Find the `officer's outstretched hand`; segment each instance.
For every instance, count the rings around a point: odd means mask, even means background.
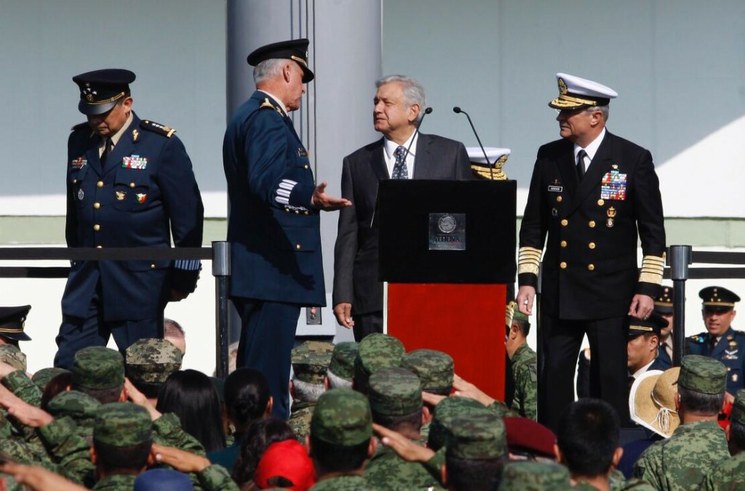
[[[326,211],[331,211],[347,207],[352,206],[352,202],[345,198],[331,196],[325,193],[325,190],[327,186],[327,182],[321,182],[315,189],[312,196],[311,201],[312,206],[318,209]]]

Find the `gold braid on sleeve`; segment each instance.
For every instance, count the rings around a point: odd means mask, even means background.
[[[641,272],[640,274],[639,281],[659,285],[662,283],[663,274],[665,263],[665,253],[661,256],[645,255],[642,260]]]
[[[524,246],[519,249],[518,260],[518,274],[529,273],[538,275],[542,250],[536,248]]]

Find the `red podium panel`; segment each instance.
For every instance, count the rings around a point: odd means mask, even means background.
[[[498,400],[504,400],[505,334],[505,310],[506,286],[502,284],[402,283],[388,283],[387,333],[401,339],[407,351],[423,348],[436,349],[450,354],[454,360],[456,373]]]

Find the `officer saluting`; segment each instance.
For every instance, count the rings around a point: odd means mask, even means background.
[[[711,286],[700,290],[699,295],[702,300],[702,315],[707,331],[689,337],[686,341],[687,353],[707,356],[721,361],[727,369],[727,376],[726,391],[734,396],[738,389],[744,388],[743,377],[745,373],[745,332],[734,330],[731,325],[736,315],[735,304],[740,301],[740,297],[728,289],[718,286]]]
[[[189,247],[202,246],[203,205],[190,160],[182,143],[169,127],[139,118],[132,110],[133,102],[129,86],[136,78],[132,71],[120,69],[105,69],[85,73],[72,77],[80,91],[79,111],[87,116],[87,122],[74,127],[68,141],[66,242],[69,247],[171,247],[171,235],[176,246]],[[128,261],[73,261],[62,301],[63,322],[56,340],[59,348],[55,358],[55,365],[70,369],[75,351],[86,346],[105,345],[112,334],[121,352],[139,338],[163,337],[163,310],[169,300],[181,300],[195,289],[200,267],[199,261],[132,260]]]

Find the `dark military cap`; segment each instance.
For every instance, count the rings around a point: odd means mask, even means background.
[[[344,446],[353,446],[368,441],[372,435],[372,418],[369,404],[367,398],[358,392],[348,389],[331,389],[320,396],[313,413],[310,425],[310,432],[312,437],[333,445]]]
[[[52,398],[47,405],[47,409],[50,414],[56,418],[60,418],[66,416],[70,416],[76,423],[79,426],[92,429],[99,408],[101,404],[98,400],[87,394],[74,390],[61,392]]]
[[[407,353],[403,358],[402,363],[402,367],[410,370],[420,378],[423,392],[424,391],[448,395],[452,387],[454,375],[454,363],[452,357],[444,352],[426,349],[419,349]]]
[[[26,306],[6,307],[0,307],[0,337],[7,338],[16,341],[27,341],[32,339],[24,332],[24,324],[31,306],[26,304]]]
[[[77,351],[74,357],[72,370],[73,376],[73,385],[79,387],[90,389],[111,389],[122,386],[124,382],[124,361],[122,355],[117,351],[104,347],[94,346],[84,348]]]
[[[516,461],[508,463],[504,468],[499,488],[500,491],[542,491],[567,490],[572,489],[569,471],[565,466],[555,463],[547,463],[531,461]]]
[[[318,341],[306,341],[292,349],[291,354],[291,361],[293,369],[293,378],[305,382],[313,384],[323,384],[324,379],[331,359],[334,348],[333,343]]]
[[[702,304],[704,310],[714,312],[724,312],[734,309],[735,303],[740,301],[740,297],[733,292],[723,287],[716,286],[712,286],[701,289],[698,296],[703,300]]]
[[[430,424],[428,438],[428,446],[434,450],[437,450],[447,445],[448,440],[451,438],[451,430],[454,422],[457,418],[473,414],[486,413],[490,411],[476,400],[463,397],[453,396],[442,400],[435,406],[433,418]]]
[[[152,441],[152,423],[149,413],[145,408],[129,402],[118,402],[101,405],[96,412],[96,416],[94,424],[93,437],[94,442],[116,447],[128,447]]]
[[[172,373],[177,371],[181,368],[183,353],[172,343],[164,339],[146,338],[137,341],[126,349],[126,371],[127,375],[133,383],[162,384]]]
[[[81,94],[78,108],[81,113],[90,116],[103,114],[109,111],[116,105],[117,101],[130,94],[129,84],[135,80],[136,76],[133,72],[123,69],[102,69],[88,72],[74,76],[72,80],[79,86]]]
[[[191,479],[185,474],[174,469],[158,468],[152,468],[138,475],[134,482],[133,491],[190,491],[194,489]]]
[[[32,377],[32,381],[43,391],[51,380],[55,378],[56,376],[67,373],[71,373],[69,370],[58,367],[47,367],[41,369],[34,373]]]
[[[345,380],[351,381],[354,376],[354,365],[357,355],[359,347],[358,343],[354,342],[342,342],[335,345],[330,362],[328,367],[328,371]]]
[[[289,59],[295,61],[302,69],[304,73],[302,83],[308,83],[314,79],[314,74],[308,66],[308,50],[309,40],[304,38],[278,42],[269,44],[258,48],[249,54],[247,58],[248,65],[255,66],[262,62],[271,59]]]
[[[369,401],[372,412],[377,415],[388,416],[403,416],[413,414],[422,408],[422,392],[420,380],[412,371],[398,367],[380,369],[369,377]]]
[[[730,415],[730,421],[736,422],[742,425],[745,425],[745,389],[739,389],[736,394],[734,403],[733,404]]]
[[[495,459],[508,455],[505,426],[502,419],[493,413],[486,412],[461,416],[453,420],[451,431],[452,437],[447,444],[446,455],[462,459]]]
[[[661,293],[658,298],[655,299],[654,304],[654,311],[660,314],[673,314],[673,288],[669,286],[662,286]]]
[[[712,358],[699,355],[688,355],[683,357],[681,364],[680,374],[678,380],[678,385],[695,392],[715,395],[725,392],[727,371],[726,367],[719,361]]]
[[[631,316],[627,316],[628,325],[627,328],[627,338],[634,338],[640,335],[651,333],[661,337],[661,330],[667,326],[667,320],[662,317],[657,313],[654,310],[647,319],[643,319]]]
[[[0,345],[0,361],[4,362],[16,369],[25,372],[27,368],[26,356],[17,346],[10,344]]]

